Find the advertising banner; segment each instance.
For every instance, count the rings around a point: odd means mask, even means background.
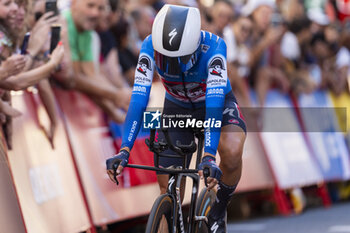
[[[87,209],[83,201],[82,195],[74,166],[65,131],[61,120],[59,119],[53,143],[55,149],[53,149],[42,128],[48,126],[48,118],[43,106],[40,102],[37,95],[24,92],[17,92],[12,97],[14,107],[22,112],[21,116],[13,119],[13,149],[8,151],[8,157],[25,223],[28,233],[59,233],[63,232],[72,233],[88,230],[91,226],[88,219]]]
[[[92,215],[94,224],[101,225],[134,217],[147,214],[150,210],[154,201],[159,193],[158,184],[152,183],[140,185],[144,180],[134,180],[130,182],[132,173],[127,170],[119,179],[127,183],[127,187],[134,182],[138,184],[136,187],[125,188],[123,182],[118,186],[110,180],[106,172],[105,160],[115,154],[117,149],[106,122],[106,118],[100,109],[89,99],[85,96],[76,92],[71,91],[69,92],[56,89],[55,94],[61,108],[64,113],[64,118],[72,148],[77,164]],[[148,150],[145,148],[139,151],[136,149],[133,157],[143,159]],[[142,175],[146,176],[155,176],[149,172]],[[152,154],[149,159],[154,159]]]
[[[342,131],[346,131],[346,129],[342,130],[339,126],[336,116],[334,107],[328,94],[324,91],[318,91],[307,95],[305,94],[300,96],[299,103],[302,118],[308,140],[310,141],[313,153],[320,167],[325,180],[330,180],[349,179],[350,175],[350,169],[349,154],[347,149]],[[338,111],[339,112],[343,109],[343,114],[339,114],[345,116],[347,110],[341,107]]]
[[[263,126],[261,134],[262,140],[266,150],[268,158],[276,178],[279,186],[283,189],[294,187],[309,185],[315,184],[323,180],[322,175],[312,157],[305,141],[298,121],[289,96],[283,94],[277,91],[273,90],[268,93],[266,100],[266,105],[263,111]]]
[[[244,192],[265,189],[274,187],[274,181],[272,176],[271,171],[266,160],[266,156],[260,140],[257,132],[248,132],[245,144],[244,146],[242,162],[243,163],[242,176],[237,189],[238,192]]]

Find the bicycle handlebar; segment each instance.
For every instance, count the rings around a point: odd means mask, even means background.
[[[193,141],[188,145],[183,144],[177,140],[175,145],[173,145],[166,129],[163,129],[164,137],[165,135],[166,142],[163,141],[155,142],[155,134],[156,130],[151,128],[150,134],[150,138],[145,139],[145,142],[150,151],[155,153],[161,156],[173,157],[186,156],[186,154],[193,153],[197,150],[197,144]],[[167,173],[171,174],[190,173],[198,173],[198,169],[184,169],[166,168],[162,168],[155,166],[148,166],[132,164],[128,164],[126,167],[155,171]],[[207,179],[210,175],[210,168],[203,168],[203,174],[206,185],[208,188]],[[203,140],[203,130],[197,130],[194,135],[199,138],[199,141]],[[114,164],[114,179],[118,185],[119,183],[117,179],[116,170],[120,163],[121,162]],[[166,155],[160,154],[168,149],[172,150],[178,155]],[[199,143],[200,146],[203,143]]]
[[[175,174],[194,173],[198,173],[198,169],[184,169],[168,168],[164,168],[149,166],[133,164],[129,164],[125,166],[127,167],[141,169],[168,173],[169,174]],[[203,174],[206,188],[207,186],[208,188],[207,179],[210,175],[210,169],[206,167],[206,168],[203,169]],[[116,170],[120,163],[121,162],[114,164],[114,171],[113,175],[117,185],[119,185],[119,182],[117,178]]]
[[[185,155],[189,153],[193,153],[197,150],[197,146],[195,142],[193,141],[188,145],[181,144],[181,142],[180,141],[176,141],[176,145],[173,144],[169,136],[168,131],[169,130],[163,129],[162,131],[164,134],[166,142],[161,141],[157,142],[154,141],[155,137],[155,129],[151,129],[150,138],[151,139],[146,139],[145,142],[149,149],[151,151],[158,154],[166,150],[166,149],[170,149],[176,153],[176,154],[184,156]]]

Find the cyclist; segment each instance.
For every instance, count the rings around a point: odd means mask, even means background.
[[[217,198],[210,211],[208,218],[211,232],[226,232],[226,209],[241,176],[242,160],[242,152],[246,134],[246,127],[227,77],[226,50],[226,44],[221,38],[207,31],[201,31],[200,13],[197,8],[169,5],[165,5],[158,13],[153,23],[152,34],[143,41],[135,74],[134,88],[125,123],[121,148],[119,153],[106,161],[108,174],[113,182],[113,165],[117,162],[121,162],[116,173],[120,174],[128,162],[131,149],[142,123],[142,117],[147,105],[154,72],[156,69],[166,90],[163,113],[163,117],[180,114],[185,116],[191,114],[194,118],[203,120],[214,119],[222,122],[218,130],[216,124],[207,124],[205,131],[205,138],[204,155],[199,166],[199,175],[203,178],[203,167],[210,167],[210,176],[208,180],[208,188],[212,189],[217,183]],[[192,129],[184,128],[182,129],[169,129],[169,135],[172,141],[180,140],[181,144],[189,144],[193,139]],[[173,165],[182,166],[181,160],[170,158],[164,158],[159,161],[161,166],[166,167]],[[158,180],[162,194],[166,192],[168,176],[163,174],[157,174]],[[216,154],[218,150],[220,157],[220,166],[216,165]],[[165,137],[159,134],[158,138]]]

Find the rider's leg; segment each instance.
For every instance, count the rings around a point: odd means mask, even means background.
[[[240,179],[241,175],[242,167],[242,155],[243,147],[246,135],[243,129],[236,125],[230,124],[222,127],[218,150],[220,157],[220,169],[222,170],[223,174],[221,181],[219,181],[216,200],[213,205],[210,211],[209,216],[209,224],[212,232],[218,227],[218,233],[225,232],[226,228],[225,218],[226,214],[227,205],[228,205]]]
[[[172,141],[172,142],[175,146],[176,141],[179,141],[184,144],[190,144],[190,142],[194,140],[193,134],[189,131],[187,130],[177,131],[171,132],[173,131],[169,130],[169,136]],[[183,161],[185,161],[181,158],[176,158],[160,157],[159,160],[159,166],[162,167],[166,168],[172,166],[176,167],[179,166],[183,166]],[[167,190],[168,181],[169,179],[169,175],[161,172],[157,172],[157,178],[159,185],[161,194],[165,194]],[[181,190],[180,192],[181,196],[181,200],[183,200],[184,194],[184,190],[186,182],[186,178],[183,178],[181,184]],[[164,140],[164,134],[160,131],[158,135],[157,133],[157,140]],[[191,159],[192,155],[187,155],[187,167],[188,169]],[[167,150],[162,153],[167,154],[174,154],[176,153],[170,150]],[[155,162],[157,160],[156,155],[154,155]]]
[[[243,146],[245,141],[246,135],[244,131],[238,126],[231,124],[223,127],[221,131],[220,141],[219,142],[218,150],[220,157],[220,169],[222,170],[223,174],[221,182],[229,186],[237,185],[239,181],[241,176],[242,164],[242,160]]]
[[[169,175],[163,174],[157,174],[157,179],[160,189],[160,194],[165,194],[167,190],[167,186],[169,178]]]
[[[165,194],[167,192],[167,188],[169,177],[169,175],[159,174],[157,176],[158,183],[160,188],[160,192],[161,194]],[[183,201],[184,197],[185,190],[186,180],[187,179],[183,178],[181,184],[180,190],[181,202]]]

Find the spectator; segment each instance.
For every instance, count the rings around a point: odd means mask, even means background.
[[[154,16],[155,18],[155,13],[153,9],[151,7],[147,6],[140,6],[135,9],[131,11],[130,15],[133,21],[133,25],[136,29],[137,34],[136,43],[137,52],[136,53],[138,54],[141,48],[141,45],[143,41],[147,36],[151,34],[152,27]]]
[[[71,9],[64,13],[62,36],[66,51],[64,61],[64,69],[55,77],[68,88],[73,88],[86,94],[110,116],[112,120],[119,122],[123,122],[125,117],[123,110],[127,109],[130,94],[125,90],[115,88],[99,70],[98,60],[98,54],[94,54],[94,47],[98,42],[98,38],[95,42],[94,39],[96,34],[93,30],[97,27],[99,18],[103,12],[106,2],[105,0],[72,0]]]
[[[211,10],[212,26],[215,31],[212,32],[216,34],[222,38],[224,29],[231,21],[233,19],[234,13],[232,4],[228,1],[224,0],[217,0],[219,1],[215,1],[214,5],[213,5]]]
[[[45,44],[48,39],[49,41],[48,34],[49,36],[50,25],[58,19],[57,17],[52,17],[52,13],[50,12],[43,15],[33,27],[26,52],[26,64],[21,73],[17,75],[9,76],[4,80],[0,82],[0,87],[1,87],[7,90],[19,90],[30,86],[35,84],[41,80],[48,77],[58,66],[62,58],[63,48],[59,47],[56,51],[55,49],[50,59],[41,66],[35,63],[36,60],[38,60],[38,56],[43,49]],[[15,11],[13,15],[17,23],[23,25],[24,21],[23,12],[19,11]],[[19,37],[21,35],[12,34],[13,41],[11,41],[12,46],[16,45],[16,40],[21,41],[24,39]],[[7,30],[10,31],[16,31],[18,28],[14,24],[10,25],[10,22],[4,22],[11,26],[9,26]],[[37,68],[30,70],[34,64]],[[17,49],[15,47],[10,49],[14,51]],[[26,9],[23,10],[26,12]],[[16,15],[20,14],[21,16]]]
[[[111,22],[113,22],[113,18],[117,10],[118,10],[116,5],[113,6],[112,4],[116,4],[116,1],[110,0],[102,15],[101,16],[97,29],[101,43],[101,55],[100,53],[101,70],[111,83],[117,88],[121,88],[125,86],[125,81],[122,76],[119,63],[118,53],[116,45],[115,37],[110,30]]]
[[[1,63],[0,70],[0,80],[2,80],[18,73],[21,72],[25,65],[26,60],[24,56],[20,55],[15,55],[11,56],[14,50],[13,36],[10,32],[9,28],[6,22],[10,25],[15,23],[16,19],[14,17],[18,9],[18,5],[13,1],[8,2],[5,6],[5,1],[0,1],[0,59]]]
[[[251,40],[249,43],[252,53],[250,57],[249,64],[251,69],[250,78],[250,83],[255,89],[257,93],[259,105],[264,106],[265,97],[267,92],[272,85],[278,87],[282,92],[287,92],[289,88],[289,84],[288,79],[284,73],[278,68],[279,64],[273,64],[273,61],[278,62],[278,45],[285,30],[281,16],[278,17],[279,21],[275,21],[273,26],[271,25],[274,7],[275,7],[274,2],[269,0],[249,0],[246,5],[242,9],[242,13],[252,19],[254,25]],[[274,55],[271,51],[277,51]]]
[[[232,87],[236,94],[237,98],[242,100],[240,102],[242,106],[246,106],[250,104],[249,92],[245,84],[245,80],[248,76],[250,71],[248,61],[249,63],[250,52],[249,48],[245,44],[252,32],[253,25],[251,19],[245,16],[241,16],[229,26],[224,29],[224,39],[226,43],[227,47],[227,60],[229,68],[229,76]]]
[[[311,29],[310,29],[313,34],[315,34],[324,30],[327,25],[329,25],[330,21],[328,17],[324,12],[322,9],[318,8],[308,9],[307,14],[308,18],[312,21]]]
[[[5,60],[8,57],[14,52],[15,46],[13,39],[14,39],[9,27],[17,22],[15,16],[18,9],[18,5],[16,4],[14,0],[7,1],[3,0],[1,0],[0,3],[0,20],[1,18],[0,25],[0,48],[1,60]]]
[[[314,63],[311,67],[312,77],[318,88],[323,87],[327,87],[332,76],[336,75],[335,70],[334,61],[328,60],[331,56],[332,53],[330,45],[329,45],[323,32],[319,32],[314,34],[311,42],[311,51],[315,59]]]
[[[282,55],[285,59],[284,68],[291,83],[292,89],[295,94],[304,93],[311,93],[316,87],[316,86],[309,74],[308,69],[304,64],[305,56],[308,52],[308,47],[310,43],[312,36],[310,29],[311,21],[305,16],[301,18],[295,19],[289,23],[289,30],[284,35],[282,39],[281,46],[281,51]]]
[[[49,79],[46,78],[39,81],[36,86],[40,98],[46,111],[49,118],[50,122],[49,128],[47,129],[42,126],[43,130],[49,141],[54,150],[54,138],[58,122],[58,114],[56,110],[56,104],[53,91],[49,82]],[[24,18],[30,19],[40,15],[43,16],[45,11],[45,1],[41,0],[34,1],[33,7],[34,11],[28,10],[28,3],[24,2],[22,4],[23,12],[25,12],[25,15],[19,13],[18,21],[17,25],[21,27],[27,26],[30,27],[37,22],[33,21],[24,25]],[[39,67],[44,64],[48,57],[50,47],[49,41],[51,40],[47,40],[36,57],[34,62],[33,67]]]
[[[328,25],[324,28],[324,32],[326,37],[327,42],[331,44],[333,44],[333,46],[337,46],[339,43],[340,38],[341,26],[337,23],[339,22],[335,22]]]
[[[324,33],[318,33],[313,36],[311,43],[312,51],[316,59],[316,64],[313,68],[319,73],[313,72],[320,75],[314,75],[312,76],[319,79],[314,80],[321,86],[319,87],[328,88],[337,96],[343,93],[347,88],[347,79],[349,64],[349,58],[345,47],[339,50],[339,52],[335,52],[334,46],[328,42]]]
[[[339,20],[341,22],[343,22],[350,18],[350,2],[346,0],[329,0],[328,3],[329,8],[328,8],[331,13],[333,13],[334,17],[335,18]]]
[[[332,80],[332,83],[335,84],[331,89],[336,96],[338,96],[345,92],[349,92],[349,85],[348,80],[347,80],[350,74],[350,53],[348,48],[344,46],[340,48],[340,49],[336,55],[335,60],[335,65],[338,71],[338,75],[335,75]]]
[[[140,1],[141,5],[147,5],[151,6],[157,13],[165,4],[166,3],[162,0],[142,0]]]
[[[305,14],[305,9],[303,3],[303,1],[295,0],[290,0],[286,1],[280,1],[280,5],[281,13],[283,14],[283,18],[289,23],[299,18],[303,18]]]
[[[54,51],[51,58],[48,62],[37,68],[30,71],[27,71],[34,65],[34,59],[37,55],[43,44],[47,38],[43,37],[41,33],[48,35],[49,24],[45,20],[52,14],[48,14],[36,28],[37,30],[33,32],[28,44],[28,56],[26,56],[25,63],[16,72],[7,74],[8,76],[0,82],[0,87],[6,90],[17,90],[25,88],[38,82],[38,81],[47,77],[57,68],[63,56],[63,48],[60,46]],[[11,15],[2,14],[3,17],[1,23],[1,34],[4,36],[6,43],[1,43],[0,48],[2,60],[6,60],[4,66],[5,66],[14,58],[9,56],[16,50],[17,41],[21,41],[21,34],[18,27],[19,25],[23,25],[27,5],[25,1],[18,1],[19,5],[15,4],[12,2],[7,6],[13,8],[7,8],[11,10],[6,11]],[[12,117],[19,115],[19,112],[9,107],[10,106],[11,96],[9,92],[1,91],[2,103],[0,104],[3,115],[1,117],[7,141],[8,147],[10,150],[12,147]],[[58,18],[53,18],[50,20],[55,20]],[[4,9],[3,13],[6,12]]]
[[[114,35],[116,39],[118,51],[120,66],[121,64],[122,71],[128,82],[130,86],[134,83],[134,74],[138,60],[138,58],[128,46],[129,36],[129,28],[130,24],[127,21],[124,16],[122,16],[116,25],[113,26],[112,30]]]
[[[166,2],[167,4],[178,5],[191,7],[195,7],[198,8],[198,4],[196,0],[166,0]]]

